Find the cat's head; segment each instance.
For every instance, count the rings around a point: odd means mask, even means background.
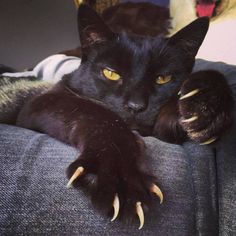
[[[195,21],[169,38],[157,37],[153,38],[147,37],[129,36],[124,32],[120,34],[113,33],[96,12],[84,5],[79,8],[78,15],[78,23],[82,53],[82,62],[80,67],[72,76],[68,81],[69,86],[76,92],[103,102],[112,110],[119,114],[125,121],[135,129],[139,130],[144,135],[150,135],[160,106],[164,103],[172,96],[177,93],[182,82],[191,71],[194,64],[196,54],[204,38],[207,31],[209,22],[208,18],[201,18]]]

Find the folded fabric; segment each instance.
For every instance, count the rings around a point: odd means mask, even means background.
[[[37,77],[38,79],[45,80],[49,80],[52,82],[56,82],[60,80],[65,75],[71,73],[76,70],[80,66],[81,60],[80,58],[71,56],[67,56],[62,54],[57,54],[48,57],[42,61],[37,64],[33,69],[32,71],[28,71],[15,73],[4,73],[1,75],[8,77]]]

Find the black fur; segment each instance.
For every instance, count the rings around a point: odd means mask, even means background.
[[[80,149],[82,155],[68,167],[68,177],[70,178],[78,166],[85,167],[85,174],[74,182],[74,185],[81,184],[91,188],[93,203],[106,212],[111,212],[114,195],[118,192],[121,202],[121,208],[123,213],[135,214],[135,203],[140,200],[144,206],[150,206],[153,197],[150,193],[150,187],[155,181],[145,163],[145,147],[140,137],[131,130],[136,130],[143,135],[154,135],[166,141],[181,143],[189,137],[201,142],[216,135],[218,139],[223,130],[231,124],[232,100],[229,88],[222,75],[217,72],[209,71],[190,74],[194,64],[195,56],[206,34],[209,22],[207,18],[200,18],[170,38],[157,37],[153,38],[147,37],[130,36],[124,32],[120,34],[112,32],[99,16],[86,6],[80,6],[78,17],[80,34],[82,46],[82,62],[80,68],[70,76],[66,77],[49,91],[36,97],[26,104],[19,115],[17,125],[36,130],[42,132]],[[117,81],[109,81],[102,74],[102,68],[110,68],[121,74],[121,79]],[[199,88],[201,92],[195,97],[180,101],[178,91],[184,94],[195,88]],[[181,119],[193,114],[197,113],[200,119],[190,127],[182,124]],[[160,86],[154,82],[159,75],[171,75],[173,80]],[[195,139],[191,132],[206,130],[200,138]],[[217,96],[217,100],[212,98]]]

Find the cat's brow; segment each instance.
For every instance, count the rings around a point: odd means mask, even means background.
[[[119,43],[124,47],[130,51],[134,54],[139,54],[143,55],[148,53],[152,50],[153,50],[154,43],[154,39],[150,38],[137,37],[133,36],[131,37],[129,36],[125,33],[124,33],[120,35]]]

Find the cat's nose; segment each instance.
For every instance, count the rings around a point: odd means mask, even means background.
[[[128,105],[128,108],[130,112],[134,113],[143,112],[141,111],[145,110],[146,107],[145,103],[137,102],[133,101],[129,101],[127,105]]]

